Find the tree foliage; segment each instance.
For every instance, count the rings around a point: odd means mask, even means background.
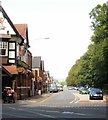
[[[80,59],[76,61],[76,62],[71,68],[66,79],[67,83],[67,85],[86,85],[93,86],[91,85],[97,86],[102,88],[104,84],[108,83],[108,3],[104,3],[103,5],[98,5],[94,8],[92,10],[89,14],[90,15],[90,19],[92,19],[91,26],[92,31],[93,29],[93,34],[91,37],[91,43],[88,47],[88,49],[84,55],[80,57]]]

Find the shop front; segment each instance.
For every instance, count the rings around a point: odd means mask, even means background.
[[[20,67],[17,68],[18,72],[18,76],[16,82],[16,87],[17,95],[17,99],[22,99],[32,96],[32,84],[33,86],[32,79],[32,72],[31,71],[20,66]]]

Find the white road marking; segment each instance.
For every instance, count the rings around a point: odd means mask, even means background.
[[[71,112],[65,111],[61,113],[65,114],[73,114],[75,112]]]
[[[40,113],[38,113],[43,111],[44,113],[44,111],[47,112],[54,112],[59,113],[59,111],[51,111],[43,110],[39,110],[39,112],[35,111],[37,112],[34,111],[22,109],[18,108],[19,109],[11,107],[8,108],[15,109],[29,112],[30,113],[36,114],[46,117],[44,116],[51,118],[56,118],[50,115]],[[19,115],[13,114],[12,114],[9,116],[19,117]],[[29,117],[27,116],[21,116],[20,114],[20,117],[25,118]],[[9,114],[5,113],[3,113],[7,115]]]
[[[61,113],[66,114],[74,114],[81,115],[85,116],[86,114],[79,113],[73,112],[65,111]]]
[[[54,118],[56,118],[50,115],[44,114],[38,112],[28,111],[28,112],[40,115],[45,117]]]
[[[5,115],[12,116],[18,118],[27,118],[27,116],[23,116],[19,115],[21,116],[11,113],[13,114],[3,113]]]
[[[73,93],[75,97],[75,99],[69,103],[71,104],[72,103],[76,103],[80,101],[78,100],[77,99],[78,96],[77,96]]]
[[[85,116],[87,114],[77,113],[73,113],[75,114]]]

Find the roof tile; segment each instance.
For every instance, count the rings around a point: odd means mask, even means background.
[[[28,39],[26,37],[27,25],[28,24],[14,24],[15,27],[21,36],[25,39]]]

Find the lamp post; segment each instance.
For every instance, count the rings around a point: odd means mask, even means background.
[[[42,92],[44,91],[45,88],[43,88],[43,85],[45,87],[46,83],[44,83],[45,81],[44,82],[42,78],[40,79],[40,78],[37,78],[35,79],[35,86],[37,88],[38,86],[37,86],[38,83],[39,82],[39,88],[38,87],[39,91],[38,91],[38,94],[42,94]],[[41,36],[40,38],[34,38],[33,40],[35,41],[35,40],[48,40],[48,39],[51,39],[49,37],[44,37],[43,39]],[[44,72],[43,74],[45,74]],[[37,81],[39,81],[37,82]],[[37,79],[37,80],[36,80]],[[44,84],[43,83],[44,83]]]
[[[36,38],[33,40],[41,40],[45,39],[46,40],[51,39],[48,37],[44,37],[46,38]]]

